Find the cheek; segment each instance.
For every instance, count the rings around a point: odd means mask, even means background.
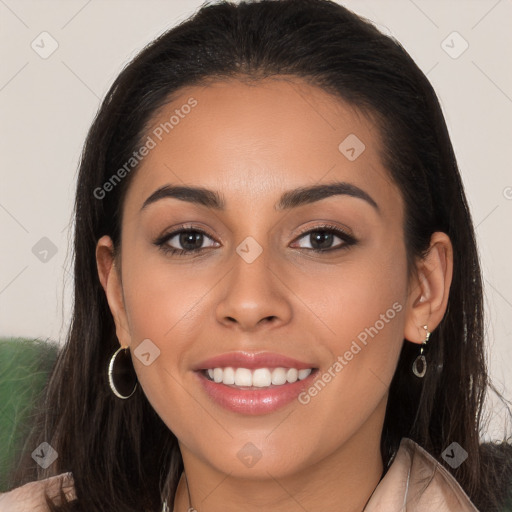
[[[214,287],[219,273],[214,274],[200,264],[185,263],[191,259],[184,259],[181,263],[178,256],[171,260],[144,241],[125,245],[131,248],[123,258],[123,289],[126,309],[132,340],[137,345],[142,339],[151,338],[163,352],[171,347],[175,350],[180,349],[179,345],[193,339],[194,333],[189,327],[196,324],[198,312],[204,305],[204,299]]]
[[[353,341],[357,341],[369,356],[376,357],[382,355],[387,349],[391,349],[390,344],[401,346],[404,321],[403,315],[407,298],[407,265],[405,248],[399,236],[392,238],[391,232],[349,254],[341,263],[314,275],[305,273],[293,281],[295,290],[321,322],[317,322],[333,356],[349,350]],[[372,339],[385,341],[369,345]]]
[[[187,371],[189,362],[186,356],[190,350],[193,341],[204,338],[204,320],[199,318],[199,312],[204,309],[211,291],[218,279],[218,274],[188,270],[186,273],[179,265],[171,264],[160,255],[153,255],[151,251],[141,251],[134,249],[123,260],[123,292],[131,340],[132,358],[139,382],[150,403],[163,420],[167,421],[175,415],[168,412],[178,410],[186,417],[191,406],[191,400],[186,400],[187,395],[181,382],[183,373]],[[150,357],[139,358],[143,346],[145,353],[150,352]],[[178,425],[167,425],[178,434],[181,430]]]
[[[370,339],[378,339],[393,340],[399,332],[397,341],[401,341],[401,334],[403,330],[403,315],[401,314],[405,309],[407,285],[404,262],[394,258],[393,262],[382,260],[377,264],[369,265],[357,275],[349,276],[344,284],[346,290],[341,293],[337,304],[338,312],[338,324],[344,339],[357,340],[365,346],[379,350],[379,346],[364,345]]]
[[[366,374],[374,375],[368,379],[372,381],[379,380],[387,386],[391,380],[403,341],[404,317],[407,294],[407,279],[405,251],[391,251],[382,245],[372,262],[361,266],[360,271],[347,278],[347,292],[343,293],[338,302],[340,307],[338,326],[343,342],[344,354],[348,352],[355,353],[352,366],[364,367]],[[347,353],[347,359],[353,356]]]
[[[350,261],[341,270],[322,285],[322,294],[328,297],[321,315],[324,322],[329,328],[328,335],[324,336],[322,342],[330,355],[330,359],[319,378],[320,382],[302,398],[312,407],[311,415],[327,425],[343,423],[348,430],[356,429],[366,419],[385,396],[394,373],[403,341],[407,292],[407,271],[405,249],[393,251],[381,246],[372,256]],[[330,403],[330,409],[324,405]],[[396,247],[401,247],[398,240]]]

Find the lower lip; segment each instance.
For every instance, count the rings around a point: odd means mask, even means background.
[[[303,389],[309,386],[315,378],[319,370],[313,370],[307,378],[295,382],[272,387],[251,390],[251,389],[244,390],[211,381],[200,371],[195,372],[208,396],[217,404],[231,411],[242,414],[251,415],[260,415],[273,412],[287,405],[296,399]]]

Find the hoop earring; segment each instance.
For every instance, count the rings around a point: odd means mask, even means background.
[[[137,387],[137,382],[132,365],[128,347],[119,347],[113,355],[110,360],[108,368],[108,378],[110,387],[113,393],[118,397],[122,399],[127,399],[133,395]],[[128,351],[122,353],[121,356],[122,362],[120,367],[114,368],[117,356],[122,351]],[[130,371],[130,366],[132,366],[132,370]],[[129,359],[131,363],[127,363]]]
[[[423,326],[426,332],[426,336],[421,346],[420,353],[415,360],[412,366],[412,370],[415,375],[420,378],[423,378],[426,373],[427,365],[425,356],[423,354],[424,348],[429,339],[431,333],[428,330],[427,325]],[[420,365],[420,369],[418,368]]]

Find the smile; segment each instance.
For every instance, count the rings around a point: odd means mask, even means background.
[[[271,413],[288,405],[298,398],[299,394],[310,385],[318,373],[318,368],[303,369],[299,370],[295,368],[261,368],[253,369],[228,367],[194,371],[204,392],[213,403],[235,413],[247,415],[261,415]]]

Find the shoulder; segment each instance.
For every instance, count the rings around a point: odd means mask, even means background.
[[[420,446],[409,438],[403,438],[399,448],[386,474],[377,487],[368,505],[368,512],[394,510],[402,510],[403,504],[407,503],[407,510],[418,512],[429,512],[434,509],[438,512],[479,512],[475,506],[453,476],[442,465]]]
[[[71,473],[63,473],[43,480],[33,481],[5,493],[0,493],[0,512],[47,512],[48,508],[46,504],[45,493],[57,504],[61,503],[59,497],[61,487],[65,494],[68,501],[72,501],[76,499],[73,478]]]
[[[477,512],[477,509],[455,478],[447,469],[428,452],[415,442],[410,439],[404,438],[401,445],[407,450],[412,474],[411,478],[413,485],[411,491],[411,499],[418,499],[418,502],[433,503],[439,503],[441,506],[440,510],[452,511]],[[455,457],[453,450],[445,456]]]

